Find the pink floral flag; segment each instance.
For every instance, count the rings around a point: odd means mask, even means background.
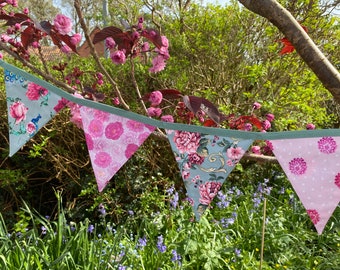
[[[99,192],[103,190],[110,180],[125,163],[138,149],[149,136],[154,131],[155,127],[119,116],[102,111],[86,107],[81,107],[80,109],[85,136],[87,145]]]
[[[24,78],[17,75],[9,71],[5,70],[5,82],[7,98],[10,149],[9,156],[13,155],[33,137],[38,131],[40,129],[65,105],[61,97],[34,83],[28,81]]]
[[[318,233],[321,234],[329,219],[340,202],[340,137],[320,137],[318,138],[309,138],[278,140],[271,141],[273,147],[273,151],[281,166],[285,172],[293,187],[307,211]]]
[[[199,219],[202,214],[217,194],[225,180],[230,173],[243,156],[253,141],[234,138],[216,136],[184,131],[179,131],[167,130],[167,135],[177,162],[187,191],[188,199],[192,206],[197,220]]]

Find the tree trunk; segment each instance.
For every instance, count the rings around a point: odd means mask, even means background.
[[[336,68],[332,65],[311,39],[292,15],[275,0],[237,0],[251,11],[267,19],[280,30],[293,45],[300,56],[316,75],[322,83],[326,89],[330,91],[337,103],[340,103],[340,74]]]

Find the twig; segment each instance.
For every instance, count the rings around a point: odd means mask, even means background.
[[[46,80],[63,89],[70,93],[74,93],[74,89],[65,83],[58,80],[49,74],[44,73],[44,72],[37,68],[29,62],[22,58],[14,52],[7,47],[3,42],[0,42],[0,49],[3,50],[10,55],[15,59],[19,61],[25,66],[27,67],[35,73],[37,74]]]
[[[81,26],[84,31],[84,34],[87,42],[90,48],[91,55],[92,55],[100,70],[108,79],[109,81],[113,86],[117,96],[118,96],[123,107],[127,110],[129,110],[129,106],[124,100],[119,89],[117,84],[110,75],[102,64],[97,53],[88,33],[88,29],[81,11],[80,4],[80,0],[74,0],[74,6],[76,10],[79,20]]]
[[[262,270],[263,259],[264,247],[265,233],[266,217],[266,204],[267,198],[264,198],[263,211],[263,216],[262,231],[261,248],[260,261],[259,270]]]

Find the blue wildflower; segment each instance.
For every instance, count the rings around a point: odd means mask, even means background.
[[[90,224],[88,227],[87,231],[90,233],[93,233],[94,229],[94,225]]]
[[[176,262],[178,262],[178,264],[181,264],[181,257],[177,252],[176,250],[173,250],[171,251],[173,256],[171,259],[171,261]]]
[[[163,242],[164,240],[163,241],[163,237],[161,234],[159,237],[158,235],[157,247],[160,252],[163,253],[166,251],[166,247]]]

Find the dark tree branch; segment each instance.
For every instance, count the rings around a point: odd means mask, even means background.
[[[267,19],[280,30],[293,45],[300,56],[316,75],[324,86],[333,96],[336,102],[340,104],[340,74],[336,68],[332,65],[311,39],[301,26],[291,14],[275,0],[240,0],[238,1],[251,11]]]

